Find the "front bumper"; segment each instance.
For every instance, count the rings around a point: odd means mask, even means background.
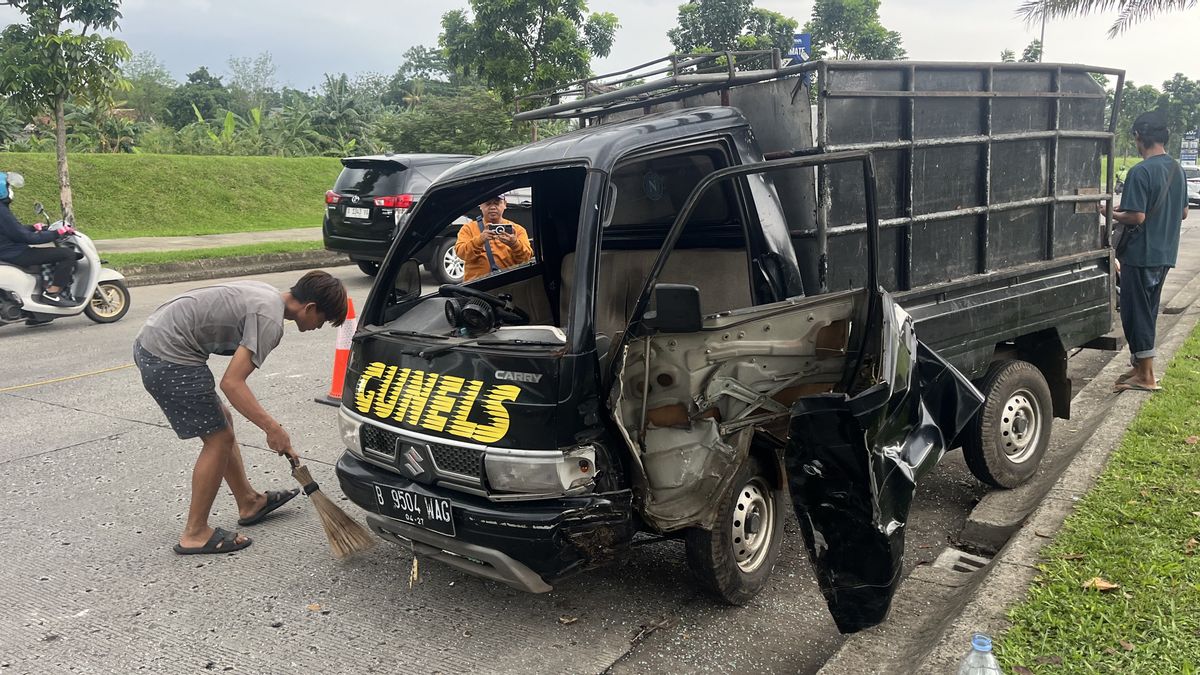
[[[370,527],[384,538],[413,547],[414,551],[475,575],[499,581],[520,590],[537,593],[551,591],[551,584],[565,576],[609,562],[627,549],[635,531],[632,512],[632,497],[629,491],[525,502],[492,503],[488,499],[445,488],[415,483],[393,472],[365,463],[347,451],[337,463],[336,471],[344,494],[357,505],[370,513],[367,519]],[[411,491],[422,495],[439,497],[451,501],[456,536],[452,537],[377,514],[374,485]]]

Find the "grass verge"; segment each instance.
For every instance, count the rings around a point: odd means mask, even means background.
[[[237,246],[134,253],[121,253],[101,254],[111,267],[118,269],[140,266],[209,259],[228,258],[269,254],[298,252],[323,249],[322,241],[286,241],[284,242],[268,242]]]
[[[1200,438],[1200,327],[1173,359],[1162,381],[1163,390],[1155,394],[1141,410],[1094,488],[1080,501],[1053,543],[1044,550],[1040,573],[1025,601],[1008,614],[1013,625],[998,642],[998,652],[1006,673],[1197,673],[1200,661]]]
[[[341,168],[339,159],[324,157],[289,158],[267,157],[185,156],[139,154],[78,154],[69,157],[78,227],[95,239],[147,236],[180,236],[321,226],[325,208],[324,194],[333,184]],[[59,213],[59,194],[54,154],[38,153],[2,153],[0,170],[21,172],[27,180],[13,204],[13,211],[22,222],[32,223],[42,219],[34,215],[33,204],[40,201],[54,214]]]

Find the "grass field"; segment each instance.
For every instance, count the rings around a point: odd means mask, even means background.
[[[337,158],[300,158],[77,154],[70,157],[71,180],[74,190],[77,226],[95,239],[147,236],[177,236],[321,226],[325,192],[332,186],[341,168]],[[12,206],[17,217],[26,223],[37,222],[32,204],[41,200],[53,214],[60,210],[54,156],[50,154],[0,153],[0,170],[23,173],[27,186],[19,192]]]
[[[206,259],[225,258],[280,253],[289,253],[323,249],[322,241],[287,241],[285,242],[268,242],[238,246],[133,253],[118,253],[102,254],[103,259],[107,261],[109,266],[119,270],[131,267]]]
[[[1140,412],[1095,487],[1079,503],[1054,541],[1044,552],[1039,575],[1025,602],[1009,613],[1013,624],[998,642],[998,652],[1006,673],[1197,673],[1200,668],[1200,415],[1200,328],[1173,359],[1162,381],[1163,390],[1153,395]]]

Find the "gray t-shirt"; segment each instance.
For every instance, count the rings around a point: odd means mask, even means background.
[[[241,346],[247,347],[253,354],[252,360],[256,367],[261,367],[268,354],[278,345],[282,337],[285,305],[279,291],[266,283],[254,281],[237,281],[201,288],[185,293],[160,306],[147,320],[137,337],[143,348],[166,361],[186,365],[204,365],[210,354],[230,356]]]

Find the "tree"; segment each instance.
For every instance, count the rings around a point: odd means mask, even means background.
[[[165,119],[167,110],[167,102],[172,92],[178,85],[165,67],[151,52],[141,52],[133,56],[122,68],[123,75],[130,85],[129,89],[124,95],[125,105],[137,111],[140,121],[156,121]]]
[[[483,154],[517,144],[521,139],[512,127],[512,119],[504,104],[495,93],[477,87],[451,97],[429,98],[417,110],[394,116],[375,131],[381,143],[387,148],[397,152],[461,153]]]
[[[227,63],[230,74],[230,80],[228,88],[235,99],[243,99],[241,108],[247,111],[257,108],[261,110],[267,108],[273,101],[277,84],[276,80],[277,68],[270,53],[265,51],[254,57],[231,57]]]
[[[1136,155],[1136,148],[1131,131],[1133,121],[1143,113],[1156,109],[1162,96],[1161,92],[1151,85],[1138,86],[1127,80],[1124,84],[1121,107],[1117,128],[1118,142],[1118,154],[1125,156]]]
[[[880,60],[901,59],[906,56],[899,33],[887,30],[880,22],[878,11],[881,0],[816,0],[811,20],[806,24],[804,30],[812,35],[814,58],[825,58],[831,50],[833,59],[869,59]]]
[[[615,32],[619,25],[617,17],[609,12],[586,15],[586,0],[469,0],[473,17],[463,10],[449,11],[442,16],[442,31],[439,41],[447,56],[447,63],[454,71],[475,75],[500,94],[503,100],[510,101],[518,94],[554,87],[589,75],[591,57],[604,57],[610,53]]]
[[[124,42],[97,34],[99,30],[116,31],[120,17],[119,0],[0,0],[0,6],[14,6],[25,18],[28,23],[9,25],[0,35],[0,95],[12,97],[29,112],[53,111],[58,177],[63,218],[69,223],[74,223],[73,199],[67,155],[66,103],[73,97],[96,103],[111,103],[112,92],[127,85],[121,77],[120,64],[132,54]]]
[[[1001,62],[1006,63],[1012,63],[1016,62],[1015,52],[1010,49],[1006,49],[1001,52],[1000,58]]]
[[[1171,153],[1177,155],[1181,145],[1182,135],[1186,132],[1200,129],[1200,81],[1189,79],[1181,73],[1176,73],[1172,79],[1163,83],[1163,94],[1158,105],[1166,111],[1171,134],[1168,149]]]
[[[1116,20],[1108,32],[1109,39],[1113,38],[1136,23],[1149,20],[1162,13],[1187,10],[1196,7],[1198,0],[1024,0],[1017,10],[1017,14],[1032,24],[1045,19],[1064,18],[1109,11],[1116,9],[1118,13]]]
[[[776,48],[786,52],[791,48],[797,21],[775,12],[754,7],[754,0],[692,0],[678,7],[677,26],[667,32],[676,52],[686,53],[733,50],[762,50]]]
[[[1027,63],[1037,63],[1041,62],[1043,48],[1040,40],[1033,40],[1023,51],[1020,61]]]
[[[187,76],[187,82],[174,90],[167,101],[167,120],[174,128],[179,129],[194,122],[196,117],[193,108],[198,109],[205,119],[212,119],[230,108],[233,97],[218,77],[211,74],[206,67],[202,66]]]

